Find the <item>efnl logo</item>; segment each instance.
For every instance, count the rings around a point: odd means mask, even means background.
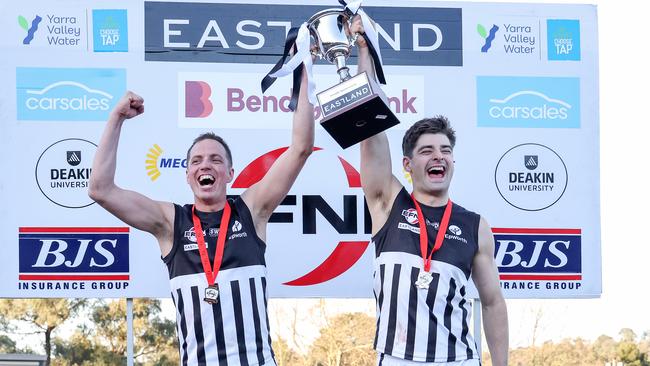
[[[93,17],[93,44],[95,52],[128,52],[128,33],[127,10],[123,9],[96,9],[92,11]]]
[[[26,68],[18,67],[16,71],[17,113],[17,120],[83,121],[106,121],[109,112],[126,89],[126,69],[38,68]]]
[[[477,126],[482,127],[539,128],[580,128],[580,101],[579,78],[562,77],[503,77],[477,76]]]
[[[502,281],[550,281],[546,285],[546,289],[578,289],[582,284],[571,281],[582,281],[581,244],[581,229],[549,228],[492,228],[495,244],[495,259],[504,289],[518,289],[517,283]],[[538,285],[532,288],[539,288]]]
[[[106,228],[92,227],[20,227],[19,232],[19,281],[125,281],[130,279],[129,270],[129,227]]]
[[[553,60],[566,61],[564,60],[576,61],[580,61],[580,25],[579,20],[569,20],[547,19],[547,38],[548,60]]]
[[[38,27],[42,19],[39,15],[36,15],[31,22],[31,25],[28,21],[24,16],[20,15],[18,18],[18,23],[21,28],[25,30],[26,34],[25,38],[22,41],[23,44],[28,45],[32,42],[35,33],[38,29]]]

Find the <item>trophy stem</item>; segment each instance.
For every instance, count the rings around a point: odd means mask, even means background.
[[[340,53],[336,55],[334,60],[337,68],[337,73],[339,74],[341,81],[345,81],[351,78],[351,76],[349,72],[349,68],[346,65],[346,58],[345,54],[341,53]]]

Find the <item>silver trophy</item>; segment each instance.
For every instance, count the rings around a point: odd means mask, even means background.
[[[321,121],[322,125],[341,147],[346,148],[400,123],[390,109],[385,95],[373,78],[369,78],[365,72],[352,77],[349,72],[346,62],[351,53],[351,49],[359,35],[351,33],[350,28],[352,20],[352,14],[344,9],[333,8],[323,10],[315,14],[308,20],[307,25],[311,36],[312,48],[317,56],[326,60],[336,66],[341,82],[317,95],[323,117]]]

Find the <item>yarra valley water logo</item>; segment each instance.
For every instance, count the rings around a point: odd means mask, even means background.
[[[23,40],[22,43],[26,45],[30,44],[34,37],[35,32],[38,30],[38,26],[43,19],[37,14],[31,22],[31,26],[28,21],[24,16],[20,15],[18,18],[18,23],[21,28],[24,29],[27,34]]]

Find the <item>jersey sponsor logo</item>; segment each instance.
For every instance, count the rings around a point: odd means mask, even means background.
[[[573,281],[582,280],[581,235],[581,229],[514,228],[492,228],[495,244],[495,260],[500,273],[501,280]]]
[[[409,224],[414,225],[418,224],[419,223],[418,219],[417,210],[413,208],[412,208],[407,209],[402,211],[402,216],[406,219]]]
[[[258,4],[198,3],[158,2],[146,1],[145,6],[145,61],[164,61],[275,64],[280,55],[289,27],[300,25],[317,12],[322,10],[322,6],[265,4],[262,12]],[[383,61],[390,65],[463,66],[462,8],[406,7],[364,7],[365,11],[375,20]]]
[[[129,280],[129,228],[71,227],[20,227],[19,232],[19,280],[30,281],[91,281],[114,280]]]

